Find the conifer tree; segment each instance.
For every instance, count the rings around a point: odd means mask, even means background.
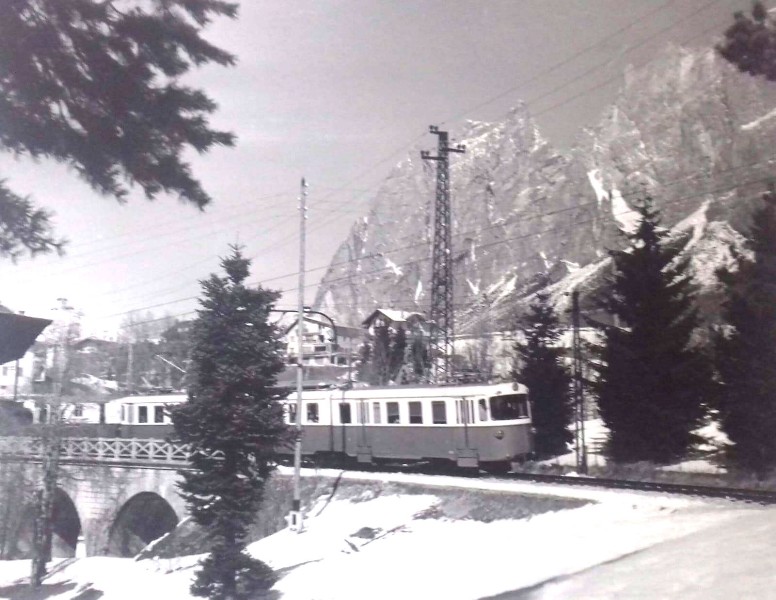
[[[562,362],[562,349],[556,344],[562,335],[558,319],[548,294],[538,293],[529,306],[529,313],[519,320],[518,327],[525,337],[525,341],[514,343],[519,366],[513,371],[513,378],[528,387],[532,406],[532,417],[535,430],[535,451],[540,458],[560,455],[567,451],[567,444],[572,438],[569,428],[573,418],[573,409],[570,392],[571,377]]]
[[[395,380],[401,369],[404,364],[406,354],[407,342],[406,330],[400,326],[391,337],[391,341],[389,363],[389,380]]]
[[[611,457],[617,462],[653,461],[663,464],[684,456],[698,440],[693,432],[702,424],[706,411],[705,403],[711,390],[711,364],[702,352],[691,345],[691,338],[698,322],[694,299],[694,288],[687,270],[688,259],[679,255],[682,248],[669,246],[666,231],[659,227],[659,217],[649,197],[635,203],[640,220],[636,231],[624,234],[629,242],[624,250],[609,251],[613,261],[613,273],[596,299],[598,306],[615,318],[615,324],[604,328],[604,344],[601,350],[598,379],[595,383],[602,418],[609,429],[608,450]]]
[[[772,187],[763,200],[763,205],[754,212],[748,245],[753,257],[737,255],[737,269],[723,270],[717,273],[725,287],[727,299],[723,307],[723,314],[727,325],[716,339],[717,366],[722,385],[718,407],[721,426],[733,444],[729,454],[735,464],[762,474],[776,466],[776,340],[776,190]]]
[[[202,283],[203,293],[197,319],[193,322],[189,401],[172,411],[176,435],[191,447],[190,470],[181,471],[181,493],[195,521],[210,533],[211,553],[204,561],[192,587],[192,593],[214,599],[252,598],[257,589],[270,587],[274,581],[270,568],[244,553],[248,527],[255,517],[267,481],[274,468],[277,448],[290,441],[290,429],[284,424],[282,406],[277,402],[275,388],[276,377],[283,367],[278,330],[268,320],[269,312],[279,295],[273,291],[246,287],[250,263],[237,248],[221,263],[226,276],[213,275]]]
[[[727,60],[735,65],[742,71],[756,76],[761,75],[772,81],[776,81],[776,20],[770,17],[762,2],[756,0],[753,4],[751,19],[741,12],[734,13],[734,22],[725,32],[725,39],[717,48],[718,52]]]
[[[220,0],[110,1],[96,0],[3,0],[0,4],[0,149],[22,156],[50,158],[68,166],[98,192],[125,201],[129,185],[137,185],[150,200],[163,192],[177,195],[181,199],[202,209],[211,199],[192,174],[185,157],[190,150],[204,153],[216,145],[233,145],[234,135],[209,128],[208,117],[217,107],[202,91],[183,84],[181,78],[192,68],[210,63],[232,65],[235,57],[208,42],[200,33],[216,16],[236,17],[237,3]],[[33,254],[61,248],[63,242],[54,235],[49,213],[14,192],[0,179],[0,254],[14,258],[26,250]]]
[[[371,378],[370,383],[374,385],[386,385],[390,377],[390,353],[391,339],[389,327],[386,325],[375,327],[373,347],[371,358]]]

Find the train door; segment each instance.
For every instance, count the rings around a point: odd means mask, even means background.
[[[372,463],[372,450],[368,433],[368,427],[370,420],[369,402],[364,398],[357,400],[358,421],[360,426],[359,436],[359,442],[357,446],[357,460],[361,463]]]
[[[457,423],[463,425],[463,446],[456,449],[457,466],[464,468],[477,468],[479,464],[477,449],[471,445],[469,426],[474,423],[475,407],[475,403],[473,399],[467,398],[456,399],[456,409]]]

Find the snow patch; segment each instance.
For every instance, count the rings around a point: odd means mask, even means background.
[[[473,295],[479,295],[480,291],[479,280],[475,285],[470,279],[466,278],[466,281]]]
[[[627,234],[633,234],[638,228],[641,221],[641,217],[639,213],[630,208],[618,189],[612,189],[611,198],[611,203],[612,215],[617,222],[620,229]]]
[[[383,257],[386,264],[386,268],[391,269],[396,276],[399,277],[403,275],[403,270],[395,263],[389,258]]]
[[[751,130],[757,127],[766,121],[776,117],[776,109],[774,109],[762,116],[750,122],[740,126],[740,130]]]
[[[599,210],[603,202],[608,199],[608,195],[605,191],[601,177],[600,169],[589,170],[587,174],[588,179],[596,195]]]
[[[423,296],[423,291],[422,280],[419,279],[417,283],[414,295],[414,301],[417,303]]]
[[[570,261],[561,258],[561,262],[566,266],[569,273],[573,273],[577,271],[581,268],[580,264],[576,262]]]

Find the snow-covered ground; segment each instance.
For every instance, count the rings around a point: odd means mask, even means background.
[[[691,473],[720,474],[727,472],[725,468],[711,459],[714,453],[719,452],[722,447],[729,442],[725,434],[721,431],[716,423],[710,423],[695,431],[706,441],[697,449],[709,453],[709,458],[701,459],[690,459],[671,465],[660,467],[661,470]],[[600,418],[585,420],[585,447],[587,451],[588,465],[592,467],[607,465],[607,460],[603,453],[603,445],[608,434],[608,430]],[[576,465],[576,455],[573,450],[565,454],[542,461],[541,463],[547,465],[560,465],[566,467]]]
[[[302,534],[283,531],[250,545],[250,552],[280,572],[275,597],[285,600],[414,599],[474,599],[505,594],[503,598],[688,598],[771,597],[769,588],[755,584],[759,577],[769,578],[776,564],[768,546],[776,530],[776,509],[644,493],[601,490],[517,482],[415,475],[372,475],[345,473],[343,480],[372,480],[424,487],[411,493],[370,492],[368,486],[361,495],[322,497],[311,508]],[[44,597],[53,600],[98,598],[102,600],[137,599],[189,600],[188,586],[198,557],[154,561],[96,557],[74,561],[46,579]],[[475,496],[477,489],[515,493],[514,502],[525,501],[525,493],[588,500],[588,504],[520,519],[499,519],[488,522],[445,516],[438,510],[444,490],[458,487]],[[18,580],[27,574],[28,561],[0,563],[0,598],[25,598]],[[688,593],[701,583],[705,594]],[[744,583],[730,574],[746,575]],[[592,574],[604,572],[606,581]],[[738,594],[739,589],[749,589],[752,593]],[[645,569],[651,573],[649,580],[642,575]]]

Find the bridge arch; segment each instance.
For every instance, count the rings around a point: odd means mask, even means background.
[[[77,545],[82,532],[81,520],[74,502],[64,490],[57,488],[54,495],[52,518],[52,525],[53,533],[52,537],[51,554],[52,558],[71,558],[76,556]],[[14,536],[15,542],[9,553],[9,558],[32,558],[33,551],[34,519],[36,508],[31,502],[23,510]]]
[[[128,499],[121,508],[110,528],[107,552],[108,556],[131,557],[139,553],[146,545],[171,531],[177,526],[179,519],[169,502],[157,493],[151,492],[141,492]]]

